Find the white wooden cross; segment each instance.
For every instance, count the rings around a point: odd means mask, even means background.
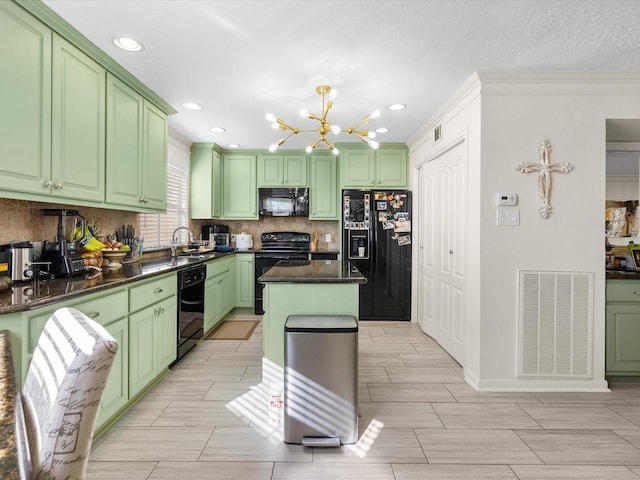
[[[539,162],[535,163],[531,162],[521,162],[515,168],[522,173],[538,172],[538,177],[540,200],[538,211],[542,218],[548,218],[552,210],[552,208],[549,202],[551,185],[551,172],[557,172],[565,174],[573,170],[573,166],[566,162],[562,162],[556,165],[551,165],[549,157],[551,149],[551,145],[548,140],[544,140],[538,145]]]

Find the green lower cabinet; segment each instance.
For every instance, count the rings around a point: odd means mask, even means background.
[[[606,335],[605,368],[606,376],[610,379],[624,379],[621,377],[633,377],[634,381],[640,380],[640,293],[640,281],[634,280],[607,280],[606,293]]]
[[[607,305],[606,312],[606,375],[627,375],[640,376],[640,303],[630,304],[622,304],[612,303]]]
[[[118,344],[118,351],[115,357],[102,397],[96,427],[99,428],[107,422],[125,406],[129,399],[129,382],[128,378],[129,364],[129,326],[127,318],[127,291],[123,289],[116,289],[91,295],[22,313],[21,318],[23,333],[22,349],[20,363],[15,365],[16,371],[22,385],[26,377],[31,359],[41,333],[47,321],[56,310],[65,307],[75,308],[103,326],[114,338]],[[14,350],[15,358],[20,350]]]
[[[219,315],[220,309],[220,301],[221,289],[220,287],[221,275],[211,278],[207,278],[205,284],[205,300],[204,323],[204,330],[205,334],[213,329],[221,319]]]
[[[255,288],[254,277],[254,253],[235,253],[235,306],[239,307],[254,308],[254,292]]]
[[[212,329],[221,321],[223,317],[233,309],[235,305],[235,281],[236,255],[230,255],[223,258],[212,261],[207,264],[207,278],[205,284],[205,307],[204,330],[206,335]]]
[[[157,313],[157,306],[152,306],[137,313],[129,316],[130,349],[129,368],[129,390],[132,397],[138,393],[149,383],[155,378],[157,372],[154,344],[154,325],[156,321]]]
[[[118,344],[118,352],[112,365],[108,380],[102,395],[101,406],[96,425],[97,429],[103,425],[119,411],[127,402],[129,398],[128,377],[129,364],[128,360],[129,344],[129,324],[127,318],[123,318],[104,326],[107,331],[114,337]]]
[[[220,310],[221,317],[223,317],[233,309],[235,305],[235,268],[231,268],[227,273],[223,274],[220,283],[221,287]]]
[[[177,334],[176,323],[177,314],[175,296],[161,301],[129,316],[130,349],[129,364],[129,391],[130,397],[135,396],[154,380],[159,374],[163,372],[176,357]]]
[[[265,313],[263,317],[263,349],[268,364],[280,369],[284,367],[284,347],[285,341],[284,326],[289,315],[351,315],[358,319],[359,303],[359,284],[331,283],[266,283],[263,295]]]

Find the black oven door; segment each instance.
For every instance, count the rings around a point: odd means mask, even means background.
[[[309,255],[305,252],[256,252],[255,257],[255,286],[254,309],[255,314],[260,315],[264,314],[263,303],[263,293],[264,285],[258,282],[258,278],[282,260],[297,259],[302,259],[306,260]]]

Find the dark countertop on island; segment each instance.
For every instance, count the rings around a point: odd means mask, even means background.
[[[356,267],[349,262],[338,260],[312,260],[308,261],[292,260],[282,260],[277,264],[261,276],[258,280],[262,284],[271,283],[356,283],[360,284],[366,283],[366,279]]]
[[[10,331],[0,330],[0,478],[8,480],[21,478],[20,471],[20,463],[18,455],[19,442],[16,430],[16,408],[17,394],[11,352]]]
[[[180,256],[173,258],[167,257],[127,264],[118,269],[103,268],[101,272],[90,271],[81,275],[70,277],[61,277],[28,282],[16,282],[10,291],[0,292],[0,315],[30,310],[72,298],[127,284],[159,275],[179,270],[233,254],[235,252],[217,252],[201,255]]]

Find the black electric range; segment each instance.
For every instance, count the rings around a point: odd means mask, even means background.
[[[255,296],[254,309],[256,314],[264,314],[263,305],[263,291],[264,285],[258,283],[258,278],[268,270],[282,260],[307,260],[309,255],[310,237],[309,233],[293,232],[266,232],[261,235],[261,248],[255,252]]]

